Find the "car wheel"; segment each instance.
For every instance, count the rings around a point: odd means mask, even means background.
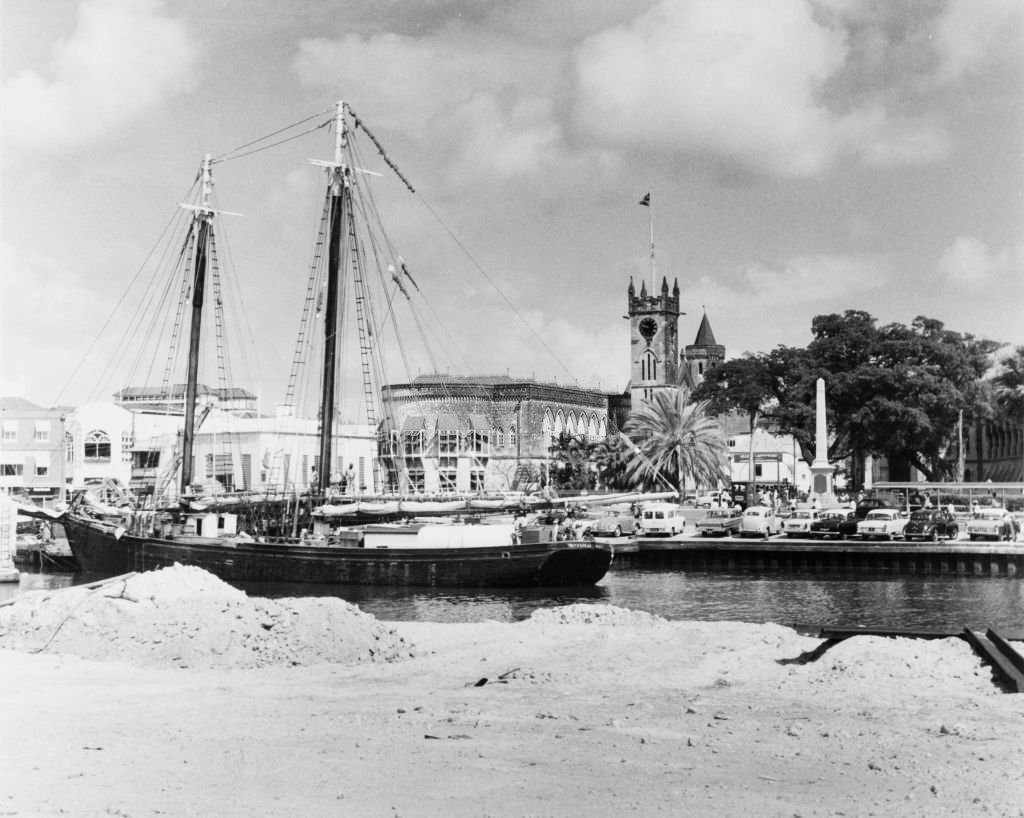
[[[622,531],[621,526],[616,526],[615,530],[614,531],[614,535],[615,537],[619,537],[622,535]]]
[[[938,528],[932,528],[930,535],[930,539],[932,543],[938,542],[939,538],[938,533]]]
[[[949,531],[949,536],[948,534],[950,540],[957,540],[959,536],[959,531],[958,527],[952,527]]]

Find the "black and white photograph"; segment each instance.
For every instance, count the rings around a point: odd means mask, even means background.
[[[0,815],[549,818],[576,816],[1024,816],[1024,2],[1004,0],[0,0],[0,769]]]

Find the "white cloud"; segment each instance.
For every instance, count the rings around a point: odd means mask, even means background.
[[[815,98],[822,83],[842,66],[846,51],[843,34],[815,23],[808,4],[779,0],[751,3],[735,0],[709,3],[666,0],[629,23],[587,39],[575,53],[579,86],[578,118],[585,129],[619,143],[642,143],[673,150],[694,150],[734,159],[754,168],[785,174],[806,175],[819,171],[833,159],[838,122]]]
[[[72,146],[110,132],[165,103],[167,98],[190,88],[198,55],[182,24],[163,15],[158,0],[85,0],[80,4],[77,25],[70,38],[56,46],[46,71],[24,71],[4,81],[0,94],[0,105],[4,111],[3,137],[7,154]]]
[[[621,25],[587,39],[575,52],[579,88],[578,119],[582,129],[619,145],[707,155],[761,172],[795,177],[816,176],[829,168],[842,153],[859,155],[870,165],[890,165],[932,161],[948,153],[948,141],[939,123],[906,115],[894,118],[878,100],[837,100],[842,107],[830,108],[825,101],[828,85],[842,75],[852,57],[846,18],[818,19],[804,0],[721,0],[712,4],[695,0],[665,0],[627,25]]]
[[[1024,49],[1024,5],[1018,0],[951,0],[937,21],[935,29],[935,45],[941,61],[934,78],[940,82],[953,82],[980,68],[1003,60],[1011,61],[1019,67]]]
[[[1018,278],[1024,271],[1024,244],[993,250],[984,242],[972,236],[958,236],[943,253],[937,263],[936,268],[939,273],[953,283],[979,284],[1007,274],[1013,274]]]
[[[40,253],[23,254],[4,241],[0,246],[0,351],[10,371],[21,370],[23,374],[18,380],[24,395],[38,400],[53,399],[65,385],[63,381],[78,363],[83,352],[90,345],[98,316],[107,316],[110,305],[76,272]]]
[[[878,127],[874,130],[873,137],[865,140],[862,150],[863,161],[869,166],[882,167],[928,164],[948,156],[952,149],[950,137],[943,126],[936,122],[925,119],[892,118],[887,121],[879,117]]]

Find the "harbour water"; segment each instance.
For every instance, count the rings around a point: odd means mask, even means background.
[[[283,583],[246,585],[245,590],[252,596],[280,597],[306,595],[339,596],[380,619],[390,621],[470,622],[488,620],[511,622],[528,618],[535,609],[577,603],[605,604],[652,613],[671,620],[727,620],[807,626],[839,626],[900,629],[938,629],[956,632],[967,626],[979,629],[993,627],[1010,635],[1024,635],[1024,580],[1018,578],[893,576],[877,577],[736,574],[667,570],[616,570],[592,588],[565,590],[538,589],[470,590],[359,586],[314,586]],[[98,579],[86,574],[23,573],[20,584],[0,585],[0,600],[30,590],[62,587]]]

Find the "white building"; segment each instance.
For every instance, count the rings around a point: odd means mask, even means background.
[[[799,447],[791,435],[776,435],[762,429],[756,429],[753,436],[754,468],[753,479],[756,483],[774,487],[780,485],[793,486],[797,492],[809,492],[811,485],[811,467],[802,459]],[[730,461],[730,474],[733,482],[746,483],[750,481],[750,433],[730,433],[727,438]]]
[[[313,485],[320,455],[316,419],[296,417],[285,411],[273,417],[243,417],[213,407],[197,418],[192,474],[194,483],[229,491],[250,491],[258,494],[304,492]],[[140,494],[155,493],[166,499],[177,495],[181,455],[181,416],[127,410],[112,403],[89,403],[71,412],[66,421],[69,487],[78,490],[112,479]],[[372,426],[351,424],[336,427],[335,452],[332,475],[345,481],[350,492],[375,493],[376,433]]]

